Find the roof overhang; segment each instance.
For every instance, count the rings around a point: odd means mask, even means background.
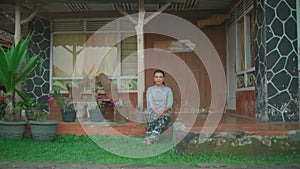
[[[82,17],[86,18],[97,17],[118,17],[123,16],[118,12],[118,7],[122,8],[130,14],[138,12],[139,0],[24,0],[22,3],[22,18],[28,17],[38,6],[39,10],[37,16],[48,19],[63,18],[77,18]],[[193,18],[197,19],[206,18],[216,13],[228,13],[229,11],[239,0],[144,0],[144,7],[147,13],[156,11],[166,3],[170,3],[170,5],[164,12],[187,18]],[[12,18],[14,17],[16,0],[0,0],[0,28],[13,33],[14,28],[14,24],[8,16]]]

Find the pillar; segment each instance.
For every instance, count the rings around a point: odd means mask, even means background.
[[[294,121],[299,122],[299,109],[297,103],[298,91],[299,87],[298,74],[297,37],[296,0],[256,0],[255,3],[256,20],[255,27],[256,34],[255,41],[255,65],[256,87],[256,118],[260,120],[271,122],[290,122]]]

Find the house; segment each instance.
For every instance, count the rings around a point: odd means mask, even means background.
[[[155,68],[161,68],[167,72],[166,82],[174,91],[174,111],[181,111],[185,108],[213,108],[217,111],[226,110],[239,115],[253,117],[259,120],[270,122],[299,122],[299,72],[300,68],[298,53],[299,45],[300,5],[297,0],[160,0],[156,1],[118,0],[112,1],[102,0],[76,1],[60,0],[29,0],[21,3],[22,19],[28,16],[31,20],[26,24],[22,24],[22,33],[36,32],[29,50],[33,54],[37,54],[44,58],[43,71],[28,78],[27,89],[30,96],[46,101],[46,96],[53,88],[65,83],[80,81],[86,75],[94,78],[99,72],[103,72],[109,76],[112,82],[116,84],[119,92],[128,96],[133,106],[140,110],[145,108],[145,89],[153,84],[152,79],[152,73]],[[14,20],[16,1],[1,0],[0,5],[1,12],[0,19],[0,28],[7,33],[15,34],[15,27]]]

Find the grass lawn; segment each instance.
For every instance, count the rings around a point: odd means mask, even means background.
[[[152,146],[148,146],[141,144],[142,138],[132,138],[103,136],[89,136],[60,135],[56,137],[55,142],[35,142],[30,138],[26,138],[22,140],[6,140],[0,137],[0,161],[31,162],[62,162],[85,163],[114,164],[195,164],[203,162],[228,163],[235,164],[254,164],[277,163],[290,163],[288,162],[300,163],[300,154],[296,154],[271,156],[238,156],[218,154],[210,155],[205,154],[197,155],[185,154],[181,155],[177,153],[170,140],[163,140],[158,144]],[[100,143],[100,146],[94,142]],[[136,157],[145,157],[143,158],[134,158]]]

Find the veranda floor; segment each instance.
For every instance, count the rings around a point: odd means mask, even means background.
[[[271,123],[260,121],[256,119],[252,118],[244,117],[228,113],[225,113],[220,116],[219,114],[199,114],[196,119],[197,120],[186,121],[186,119],[191,118],[195,118],[195,116],[184,115],[177,118],[173,116],[173,121],[183,121],[185,124],[187,130],[195,132],[208,131],[243,131],[250,134],[265,135],[282,135],[286,134],[291,130],[300,130],[300,122],[278,123]],[[82,135],[99,134],[103,135],[126,136],[131,136],[140,137],[144,136],[145,132],[145,124],[130,121],[121,123],[111,122],[90,122],[85,119],[78,119],[78,121],[71,123],[60,122],[58,126],[57,134],[71,134]]]

